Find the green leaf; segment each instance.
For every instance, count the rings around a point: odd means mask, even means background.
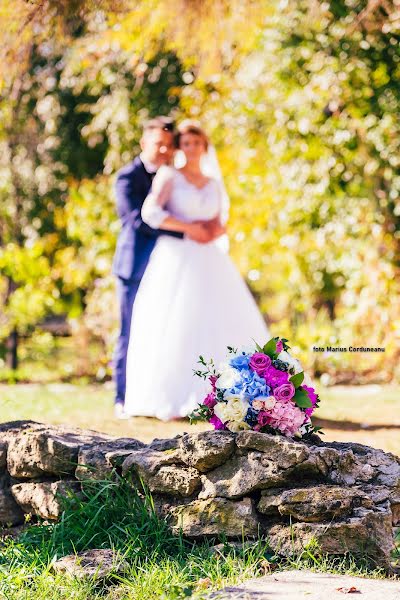
[[[293,385],[297,388],[301,385],[304,379],[304,372],[299,372],[301,373],[298,373],[289,378],[289,381],[293,383]]]
[[[274,358],[277,354],[276,350],[276,346],[277,342],[275,338],[270,339],[265,345],[262,350],[264,354],[268,355],[270,358]]]
[[[293,400],[298,407],[303,408],[307,408],[312,407],[312,403],[308,396],[308,395],[305,390],[298,388],[295,393]]]

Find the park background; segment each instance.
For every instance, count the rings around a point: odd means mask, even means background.
[[[145,0],[79,0],[3,0],[0,9],[1,36],[0,77],[0,390],[1,421],[24,418],[57,423],[63,422],[145,439],[174,433],[190,424],[156,426],[144,418],[122,423],[112,417],[111,357],[119,321],[111,265],[119,227],[113,190],[114,174],[137,153],[143,120],[161,114],[200,119],[216,147],[231,202],[229,229],[232,256],[258,302],[272,333],[289,339],[292,350],[315,380],[322,402],[318,415],[329,439],[357,440],[399,453],[400,305],[400,101],[399,0],[294,1],[220,0]],[[385,353],[314,353],[312,346],[384,346]]]

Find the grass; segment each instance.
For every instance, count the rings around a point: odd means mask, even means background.
[[[169,437],[185,431],[203,430],[208,428],[208,424],[191,425],[187,422],[175,422],[163,423],[154,419],[144,418],[137,418],[126,421],[115,421],[113,414],[113,393],[111,384],[97,385],[77,385],[52,383],[54,384],[28,384],[8,385],[0,384],[0,397],[1,421],[21,419],[29,419],[55,424],[66,423],[73,426],[93,429],[114,435],[135,437],[149,443],[154,437]],[[317,416],[323,426],[326,440],[354,441],[380,448],[400,455],[400,386],[367,385],[369,386],[337,386],[329,388],[317,386],[322,400]]]
[[[97,482],[90,491],[88,502],[71,499],[60,522],[55,524],[43,523],[29,528],[16,540],[6,541],[0,557],[0,590],[7,599],[27,598],[31,599],[50,597],[56,599],[77,598],[106,598],[147,599],[156,598],[175,599],[199,595],[203,586],[216,589],[226,584],[233,584],[243,579],[259,574],[262,561],[271,560],[272,556],[264,542],[255,543],[251,548],[217,555],[210,552],[210,544],[193,544],[171,534],[165,522],[158,519],[155,514],[150,496],[141,497],[123,480],[116,482]],[[52,561],[63,555],[84,550],[89,548],[113,548],[130,564],[129,570],[125,575],[114,578],[112,589],[100,591],[92,580],[82,585],[68,577],[53,574],[51,568]]]
[[[87,501],[73,497],[67,501],[62,519],[57,523],[39,523],[28,528],[16,539],[5,539],[0,556],[0,595],[8,600],[40,600],[50,598],[54,600],[120,599],[133,600],[151,599],[178,600],[188,597],[201,598],[212,590],[236,584],[274,569],[307,568],[320,571],[356,575],[365,575],[383,578],[386,574],[380,569],[373,570],[366,560],[356,561],[350,556],[338,559],[315,556],[315,548],[309,548],[292,560],[280,560],[270,551],[266,542],[261,540],[249,546],[243,544],[237,548],[227,543],[221,551],[212,550],[212,541],[199,544],[190,543],[178,535],[172,535],[165,522],[156,517],[150,495],[140,496],[126,480],[112,481],[95,482],[89,491]],[[80,582],[70,577],[53,573],[51,566],[53,561],[68,553],[78,552],[90,548],[113,548],[118,555],[129,563],[129,570],[122,576],[115,576],[110,585],[101,587],[92,580]]]

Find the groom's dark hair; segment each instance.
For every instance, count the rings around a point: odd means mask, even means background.
[[[174,133],[175,128],[173,119],[169,117],[162,116],[158,116],[145,122],[143,126],[143,133],[152,130],[162,130]]]

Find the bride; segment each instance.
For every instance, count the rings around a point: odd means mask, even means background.
[[[191,230],[205,222],[214,229],[216,236],[223,234],[225,230],[221,223],[223,208],[223,191],[218,179],[205,176],[201,168],[201,162],[208,150],[208,138],[197,122],[185,121],[178,128],[178,147],[185,156],[186,164],[180,169],[164,166],[159,169],[153,181],[152,191],[146,199],[142,209],[142,220],[152,227],[184,232],[185,236],[181,239],[170,236],[159,236],[139,288],[133,311],[130,342],[127,358],[127,382],[125,402],[125,412],[131,416],[152,416],[165,420],[187,416],[206,395],[206,383],[192,373],[198,367],[199,354],[206,359],[213,358],[217,366],[225,358],[228,344],[235,347],[248,346],[253,339],[261,343],[270,337],[267,327],[248,288],[231,260],[217,240],[207,243],[200,243],[190,239]]]

